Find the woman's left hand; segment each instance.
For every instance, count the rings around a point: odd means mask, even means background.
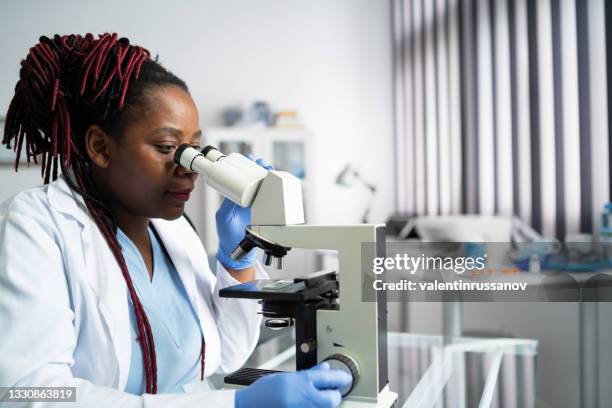
[[[247,253],[240,261],[233,260],[230,256],[231,251],[244,239],[246,227],[250,224],[251,218],[251,206],[244,208],[226,198],[225,198],[216,213],[216,223],[217,233],[219,240],[219,246],[216,258],[227,268],[237,270],[247,269],[254,265],[256,257],[256,248]],[[274,169],[262,159],[258,159],[254,161],[262,167],[268,170]],[[253,157],[250,154],[246,156],[253,161]]]

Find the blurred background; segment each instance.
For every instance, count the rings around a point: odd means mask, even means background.
[[[18,77],[19,63],[40,35],[115,32],[158,55],[163,65],[185,80],[200,111],[205,144],[213,144],[225,152],[251,153],[303,179],[307,222],[320,224],[387,223],[388,240],[418,240],[427,235],[416,227],[425,217],[446,233],[439,239],[484,241],[501,228],[493,221],[477,228],[462,215],[471,214],[512,225],[512,231],[496,240],[512,239],[519,228],[535,241],[592,244],[610,239],[611,188],[610,95],[612,3],[602,0],[355,0],[265,1],[234,0],[134,1],[4,0],[0,5],[0,113],[6,113]],[[612,407],[612,355],[606,347],[612,343],[610,303],[566,303],[458,304],[390,302],[390,385],[409,406],[464,407]],[[212,258],[217,244],[213,216],[221,198],[201,184],[186,208]],[[41,184],[39,167],[12,169],[12,152],[0,151],[0,202],[23,189]],[[333,254],[293,250],[288,257],[285,272],[270,271],[273,276],[291,277],[335,266]],[[291,346],[291,335],[265,332],[254,360],[257,364]],[[468,339],[477,341],[459,351],[448,376],[431,376],[437,355]],[[609,267],[584,269],[589,273],[608,273]],[[457,229],[470,234],[453,235]]]

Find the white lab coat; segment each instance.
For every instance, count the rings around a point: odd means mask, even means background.
[[[118,265],[99,230],[87,213],[82,197],[72,192],[62,177],[49,185],[24,191],[0,205],[0,386],[77,386],[77,406],[140,407],[234,407],[234,392],[230,390],[202,390],[196,382],[185,386],[186,394],[168,394],[136,396],[123,392],[127,381],[131,358],[131,345],[127,287]],[[177,270],[191,302],[197,312],[206,344],[205,361],[205,377],[217,372],[229,373],[241,367],[253,350],[258,339],[261,318],[256,300],[223,299],[218,296],[219,289],[239,283],[220,265],[215,277],[208,266],[206,253],[197,235],[183,217],[176,221],[152,220]],[[267,278],[262,266],[257,264],[257,278]]]

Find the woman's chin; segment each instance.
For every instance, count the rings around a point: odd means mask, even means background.
[[[168,221],[172,221],[177,219],[181,217],[183,215],[184,211],[184,203],[183,205],[170,207],[169,208],[165,208],[164,212],[157,218],[161,218]]]

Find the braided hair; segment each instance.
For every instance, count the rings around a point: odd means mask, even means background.
[[[117,225],[112,213],[94,186],[90,172],[91,163],[85,149],[85,134],[90,125],[97,125],[111,136],[119,137],[144,104],[147,93],[156,87],[174,85],[188,92],[186,84],[151,58],[148,50],[131,44],[127,38],[119,38],[117,34],[100,34],[97,39],[90,33],[85,35],[55,35],[52,39],[43,35],[21,63],[20,76],[7,113],[2,143],[16,152],[15,167],[16,172],[25,147],[28,166],[32,160],[37,164],[41,160],[41,173],[45,184],[57,178],[59,164],[70,188],[82,196],[91,215],[109,246],[124,277],[135,312],[138,335],[137,339],[142,350],[145,380],[145,393],[157,393],[157,369],[154,340],[149,320],[135,290],[116,235]],[[201,364],[201,380],[204,374],[204,342],[202,339]]]

